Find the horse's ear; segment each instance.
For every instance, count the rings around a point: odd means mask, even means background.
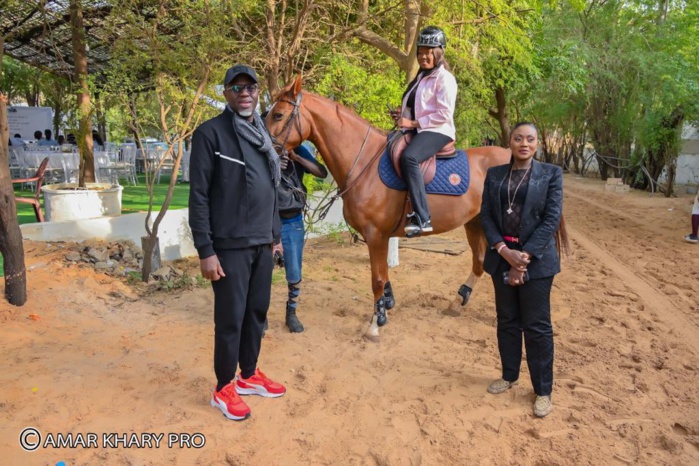
[[[302,89],[302,78],[301,74],[298,74],[294,82],[293,87],[293,94],[295,98],[301,91]]]

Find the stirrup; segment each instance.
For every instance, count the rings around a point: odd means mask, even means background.
[[[429,233],[433,232],[433,228],[429,219],[424,222],[421,221],[419,216],[414,212],[407,215],[407,219],[411,219],[409,224],[406,225],[404,229],[407,238],[411,238],[420,234],[425,233]]]

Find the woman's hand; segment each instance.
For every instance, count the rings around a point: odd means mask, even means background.
[[[407,128],[411,129],[419,127],[418,122],[404,117],[400,117],[396,122],[396,126],[403,128]]]
[[[530,257],[526,252],[515,250],[506,247],[501,250],[500,254],[510,265],[514,269],[520,271],[525,271],[530,262]]]
[[[524,282],[524,277],[526,270],[518,270],[514,269],[510,269],[509,274],[508,284],[511,286],[521,286]]]
[[[400,108],[396,108],[392,110],[388,110],[388,113],[391,119],[395,122],[399,121],[398,120],[401,116],[401,110]]]

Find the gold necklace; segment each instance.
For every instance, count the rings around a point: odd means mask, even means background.
[[[511,190],[510,187],[511,177],[513,170],[514,165],[512,165],[509,175],[508,180],[508,208],[506,211],[508,215],[513,213],[512,205],[516,197],[516,195],[519,189],[531,168],[531,164],[527,169],[515,189],[514,194],[510,200],[510,194]]]

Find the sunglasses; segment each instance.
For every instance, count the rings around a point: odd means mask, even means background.
[[[226,89],[227,90],[232,92],[235,94],[241,94],[244,88],[249,94],[254,94],[258,91],[259,87],[258,84],[246,84],[244,85],[233,85]]]

